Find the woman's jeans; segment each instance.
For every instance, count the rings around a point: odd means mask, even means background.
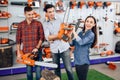
[[[27,73],[27,80],[33,80],[33,66],[26,65]],[[41,67],[36,65],[35,68],[36,77],[35,75],[36,79],[36,80],[40,80],[41,74]],[[38,60],[36,61],[42,61],[42,52],[40,51],[38,52],[39,56],[38,54]]]
[[[81,65],[75,65],[76,72],[78,77],[78,80],[87,80],[87,75],[89,67],[89,65],[88,64],[85,64]]]
[[[53,62],[57,64],[58,66],[55,70],[55,74],[61,78],[61,71],[60,68],[61,70],[60,65],[60,58],[62,58],[65,69],[67,73],[68,79],[69,80],[74,80],[73,73],[71,65],[71,62],[70,53],[69,48],[68,50],[61,53],[60,54],[58,50],[58,53],[52,53],[53,61]]]

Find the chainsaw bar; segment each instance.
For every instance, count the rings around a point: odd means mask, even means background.
[[[56,68],[58,67],[58,65],[54,63],[47,63],[43,61],[39,62],[40,61],[35,61],[34,65],[35,63],[35,65],[47,67]]]

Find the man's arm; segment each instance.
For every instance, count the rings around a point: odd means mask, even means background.
[[[22,34],[21,36],[21,28],[19,23],[18,26],[16,36],[16,41],[17,45],[16,43],[17,55],[17,59],[19,59],[21,57],[20,52],[21,48],[20,47]]]
[[[20,44],[18,44],[16,45],[17,53],[17,59],[20,59],[21,57],[21,53],[20,52],[21,48],[20,50]]]
[[[37,52],[41,46],[43,41],[44,41],[44,34],[43,27],[41,23],[38,24],[39,28],[38,29],[39,33],[38,31],[39,37],[38,35],[39,39],[38,43],[32,51],[33,52]]]
[[[58,40],[58,35],[49,35],[48,38],[49,42],[50,41]]]
[[[43,41],[41,40],[40,39],[36,47],[38,50],[40,48]]]

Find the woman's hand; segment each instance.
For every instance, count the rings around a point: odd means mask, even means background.
[[[74,26],[73,31],[74,38],[77,38],[78,36],[79,35],[75,32],[75,28]]]

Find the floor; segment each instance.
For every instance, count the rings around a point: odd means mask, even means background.
[[[105,64],[100,64],[90,65],[90,69],[94,69],[100,72],[102,72],[102,73],[107,75],[111,77],[115,80],[120,80],[120,76],[119,78],[120,74],[120,63],[118,63],[114,64],[118,67],[114,70],[113,70],[107,67],[109,66]],[[19,74],[6,76],[2,76],[1,75],[0,80],[9,80],[7,79],[12,80],[17,80],[23,78],[27,77],[26,76],[25,72],[24,74]],[[66,70],[62,69],[62,73],[63,72]],[[74,71],[74,68],[73,69]]]

